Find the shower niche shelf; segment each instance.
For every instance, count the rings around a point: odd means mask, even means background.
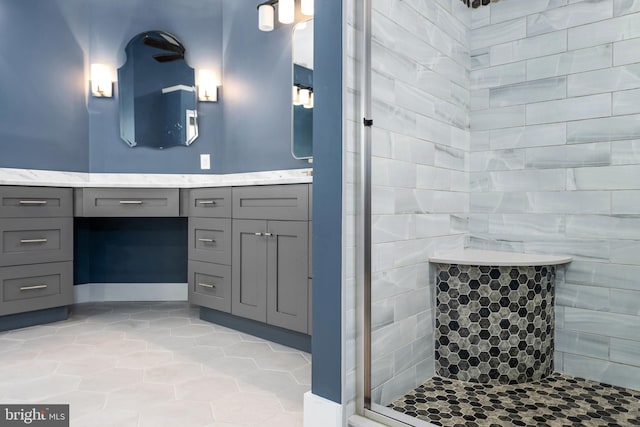
[[[435,264],[436,303],[435,352],[435,373],[441,377],[479,383],[500,384],[518,384],[543,379],[553,371],[554,331],[554,295],[556,266],[570,262],[572,258],[545,255],[501,252],[468,249],[460,252],[430,258],[430,262]]]

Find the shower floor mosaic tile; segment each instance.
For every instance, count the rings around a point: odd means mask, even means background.
[[[556,373],[544,379],[526,384],[480,384],[434,377],[405,396],[389,405],[394,410],[440,426],[449,427],[499,427],[512,426],[535,427],[617,427],[640,426],[640,392]]]

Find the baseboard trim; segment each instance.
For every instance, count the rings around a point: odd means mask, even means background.
[[[311,336],[294,331],[288,330],[261,322],[256,321],[244,318],[205,307],[200,307],[200,319],[214,323],[271,341],[277,343],[303,351],[311,353]]]
[[[310,391],[304,394],[304,427],[343,427],[343,409],[342,405],[314,394]]]
[[[188,287],[187,283],[88,283],[74,286],[74,303],[118,301],[187,301],[188,295]]]
[[[16,329],[24,328],[37,325],[62,321],[68,319],[68,306],[62,306],[53,308],[7,315],[0,317],[0,332]]]

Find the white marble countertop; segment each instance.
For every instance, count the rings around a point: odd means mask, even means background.
[[[234,186],[308,183],[312,183],[312,168],[230,174],[141,174],[119,173],[90,173],[55,171],[24,169],[0,168],[0,185],[44,186],[89,188],[93,187],[136,188],[188,188]]]
[[[453,264],[491,266],[526,266],[557,265],[571,262],[572,258],[567,256],[559,256],[539,254],[521,253],[494,251],[474,249],[465,249],[459,251],[435,255],[430,257],[429,261],[434,263]]]

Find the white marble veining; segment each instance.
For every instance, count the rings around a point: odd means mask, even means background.
[[[490,103],[491,107],[501,107],[520,104],[524,104],[561,99],[566,96],[566,77],[553,78],[543,79],[497,88],[490,89]]]
[[[565,256],[558,256],[538,254],[508,252],[471,249],[468,248],[463,250],[435,255],[429,258],[429,262],[436,263],[493,266],[525,266],[556,265],[565,264],[571,262],[572,258]]]
[[[490,65],[497,65],[524,60],[531,58],[560,53],[566,50],[567,40],[565,31],[559,31],[551,33],[545,34],[539,36],[526,38],[496,45],[490,47]]]
[[[161,188],[188,188],[279,184],[302,183],[312,183],[312,169],[299,169],[228,174],[143,174],[121,173],[88,173],[24,169],[0,168],[0,185],[48,186],[71,187],[76,187]]]
[[[527,17],[527,35],[529,36],[568,28],[603,20],[612,17],[613,13],[613,0],[591,0],[593,1],[575,3],[561,8],[549,9],[540,13],[531,15]]]
[[[631,14],[616,18],[603,20],[569,29],[568,34],[568,46],[569,50],[577,49],[609,43],[629,39],[640,36],[640,14]]]
[[[612,55],[615,49],[610,43],[589,48],[569,51],[554,55],[527,60],[526,67],[527,80],[536,80],[544,78],[600,69],[611,67]]]

